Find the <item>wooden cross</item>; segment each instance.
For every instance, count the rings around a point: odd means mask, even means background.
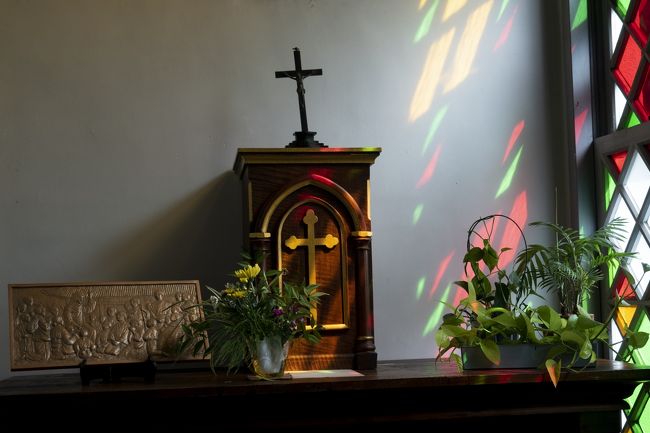
[[[315,261],[316,247],[321,246],[331,249],[339,243],[339,239],[331,234],[327,234],[324,238],[316,238],[314,227],[318,219],[313,210],[309,209],[302,221],[307,225],[307,238],[298,238],[292,235],[285,240],[285,245],[293,251],[298,247],[307,247],[309,284],[317,284],[317,277]],[[316,319],[316,310],[312,308],[312,313]]]
[[[275,78],[282,78],[287,77],[296,81],[301,125],[301,131],[295,133],[296,141],[289,146],[294,147],[327,147],[316,141],[313,138],[316,133],[309,131],[308,126],[306,112],[305,99],[304,95],[305,91],[303,80],[310,76],[318,76],[322,75],[322,69],[312,69],[302,70],[300,52],[299,48],[295,47],[293,50],[294,56],[295,70],[291,71],[275,71]]]

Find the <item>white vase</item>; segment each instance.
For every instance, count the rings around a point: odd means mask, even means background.
[[[283,344],[280,336],[268,336],[256,343],[255,351],[252,358],[253,370],[257,376],[270,379],[283,377],[286,359],[288,355],[290,344],[290,340]]]

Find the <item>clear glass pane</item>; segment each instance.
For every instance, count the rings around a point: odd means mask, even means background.
[[[646,290],[650,279],[650,273],[644,273],[643,270],[642,263],[650,263],[650,247],[641,233],[638,233],[633,242],[632,251],[636,252],[636,256],[627,263],[629,263],[627,267],[630,272],[634,277],[636,282],[635,285],[638,296],[642,297]]]
[[[615,352],[617,354],[620,349],[623,337],[616,323],[611,321],[610,326],[610,341]]]
[[[622,227],[622,240],[613,239],[613,243],[617,251],[621,252],[624,251],[629,241],[634,225],[634,219],[632,214],[620,194],[616,194],[608,222],[616,218],[621,218],[625,221]]]
[[[610,19],[611,26],[610,39],[610,56],[612,55],[618,41],[622,27],[622,21],[618,14],[612,9]]]
[[[614,91],[615,95],[614,99],[615,115],[615,125],[619,125],[625,108],[627,103],[626,97],[622,92],[618,86],[614,86]]]
[[[650,188],[650,171],[640,155],[636,152],[634,152],[623,186],[625,190],[632,200],[632,205],[634,212],[638,215]]]

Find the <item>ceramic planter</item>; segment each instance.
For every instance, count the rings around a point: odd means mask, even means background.
[[[502,369],[533,368],[544,367],[547,353],[552,346],[548,345],[520,344],[510,344],[506,345],[499,345],[501,360],[500,364],[496,365],[487,359],[479,347],[461,347],[461,356],[463,363],[463,368],[467,370],[478,369]],[[593,366],[596,364],[587,365],[589,360],[577,359],[573,366],[577,368],[588,366]],[[562,357],[562,366],[568,365],[572,358],[573,354],[567,354]]]

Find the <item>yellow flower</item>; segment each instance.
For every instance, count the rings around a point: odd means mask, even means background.
[[[235,270],[235,276],[243,283],[247,283],[251,279],[255,278],[259,274],[261,270],[258,264],[253,265],[255,266],[249,266],[239,270]]]
[[[235,298],[244,298],[247,292],[245,291],[247,290],[237,290],[232,293],[227,295]]]

